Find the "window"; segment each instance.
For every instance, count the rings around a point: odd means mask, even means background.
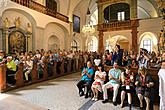
[[[125,19],[125,12],[124,11],[122,12],[118,12],[117,15],[118,21],[124,21]]]
[[[56,12],[57,12],[57,2],[54,0],[46,0],[46,6],[47,8]]]
[[[77,51],[78,45],[77,47],[77,43],[74,39],[71,44],[71,47],[73,51]]]
[[[88,41],[88,52],[91,51],[93,51],[93,40],[92,39],[89,43]]]
[[[147,39],[143,40],[143,48],[151,52],[151,48],[152,50],[151,45],[151,39]]]

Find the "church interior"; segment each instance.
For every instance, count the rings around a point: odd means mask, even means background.
[[[0,110],[129,110],[165,110],[165,100],[161,97],[165,97],[161,91],[165,90],[165,88],[161,88],[165,82],[163,73],[165,73],[165,0],[0,0],[0,93]],[[104,95],[105,93],[102,84],[101,99],[94,97],[94,101],[88,97],[80,97],[82,93],[78,85],[79,81],[83,79],[84,67],[88,68],[86,77],[91,78],[90,74],[89,60],[94,69],[94,77],[96,77],[96,72],[99,71],[100,64],[102,64],[106,73],[104,83],[106,84],[110,79],[110,70],[114,68],[115,62],[121,70],[121,77],[127,66],[131,67],[130,71],[135,74],[134,77],[134,86],[136,87],[137,76],[140,74],[141,68],[145,67],[144,71],[151,74],[153,81],[147,81],[151,86],[154,81],[153,87],[146,84],[147,88],[154,89],[152,94],[153,98],[149,98],[144,95],[144,99],[140,98],[135,88],[132,98],[132,102],[130,105],[129,94],[125,99],[123,108],[122,99],[123,88],[119,89],[116,101],[114,98],[115,91],[113,94],[113,103],[110,102],[103,105],[102,101],[107,101]],[[88,84],[85,84],[83,90],[87,85],[87,93],[88,91]],[[119,81],[122,86],[122,76]],[[147,74],[145,74],[145,81],[148,78]],[[92,90],[93,84],[91,83],[91,92]],[[96,81],[97,77],[92,79]],[[114,91],[115,85],[112,90]]]

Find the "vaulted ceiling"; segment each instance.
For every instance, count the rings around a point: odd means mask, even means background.
[[[81,19],[81,23],[82,25],[86,23],[86,21],[88,21],[88,19],[90,19],[89,21],[92,21],[93,24],[97,24],[98,18],[98,10],[96,1],[98,0],[54,0],[58,2],[56,3],[59,3],[60,7],[59,11],[63,14],[69,16],[69,20],[72,21],[72,18],[73,14],[74,14],[80,17]],[[156,0],[137,0],[138,8],[137,6],[138,12],[138,19],[142,19],[149,18],[158,17],[157,10],[157,5],[155,1]],[[90,18],[88,18],[87,18],[86,14],[88,9],[89,7],[89,9],[91,13],[91,14]],[[44,1],[46,0],[41,0]]]

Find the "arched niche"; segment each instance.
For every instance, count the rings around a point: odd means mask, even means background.
[[[54,35],[53,35],[49,37],[48,42],[48,50],[52,50],[56,49],[56,50],[60,49],[60,39],[58,39],[58,37]]]

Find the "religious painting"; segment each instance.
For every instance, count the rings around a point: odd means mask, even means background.
[[[80,32],[80,17],[79,17],[75,15],[73,15],[73,32],[81,33]]]
[[[25,52],[26,50],[26,38],[24,34],[22,32],[18,31],[14,31],[10,33],[9,36],[9,53],[13,53],[17,50],[19,52]]]

